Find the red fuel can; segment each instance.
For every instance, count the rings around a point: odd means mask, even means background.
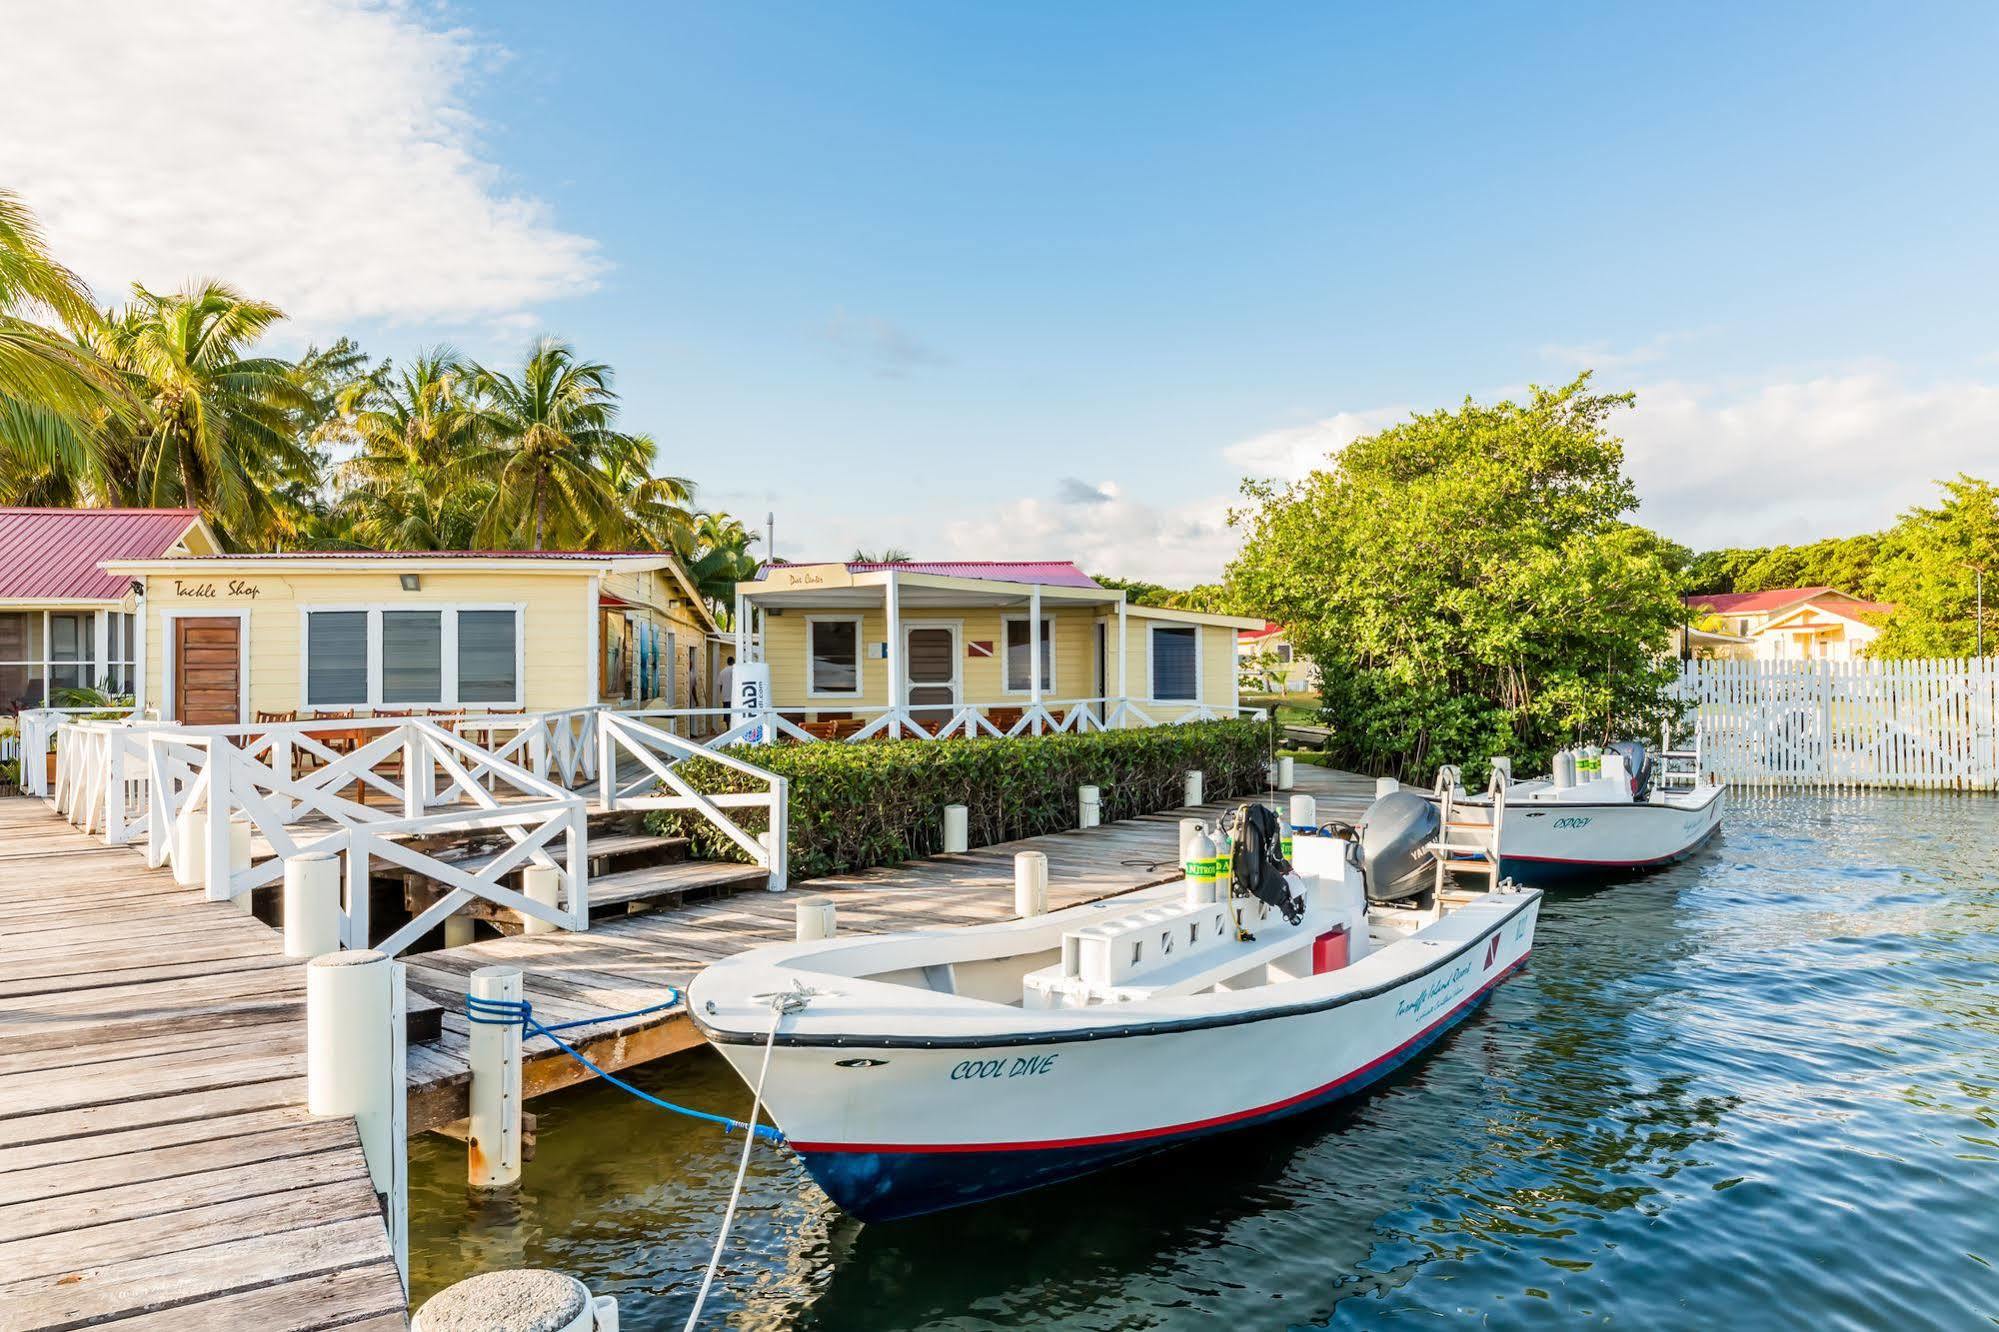
[[[1349,936],[1347,927],[1343,924],[1316,937],[1313,944],[1313,974],[1317,975],[1344,968],[1349,962]]]

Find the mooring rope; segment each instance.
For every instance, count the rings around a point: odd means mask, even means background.
[[[732,1191],[712,1253],[683,1332],[692,1332],[697,1325],[719,1264],[743,1189],[755,1133],[746,1135]],[[779,1026],[786,1015],[804,1009],[814,993],[794,980],[792,988],[769,996],[772,1017],[759,1074],[754,1090],[750,1122],[753,1129],[760,1109],[763,1091]]]
[[[536,1035],[546,1036],[558,1049],[608,1083],[651,1105],[689,1118],[717,1124],[726,1131],[741,1129],[772,1142],[783,1143],[783,1134],[773,1127],[754,1124],[754,1112],[750,1123],[680,1105],[657,1097],[610,1073],[556,1034],[560,1031],[639,1016],[670,1008],[682,1002],[680,993],[675,989],[667,1002],[619,1014],[596,1016],[550,1025],[535,1020],[530,1001],[494,1000],[468,995],[466,1001],[467,1021],[475,1025],[520,1026],[524,1039]]]

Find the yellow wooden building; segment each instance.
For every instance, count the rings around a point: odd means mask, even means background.
[[[722,642],[703,602],[673,557],[656,553],[544,552],[306,552],[240,555],[186,555],[105,562],[106,571],[136,583],[145,705],[167,721],[214,725],[338,715],[562,710],[601,703],[652,708],[712,707]]]
[[[1112,727],[1154,724],[1237,712],[1236,634],[1263,620],[1134,605],[1065,562],[854,563],[773,565],[737,588],[737,659],[768,667],[772,705],[783,715],[823,736],[914,727],[982,733],[1063,725],[1080,709],[1089,721]]]

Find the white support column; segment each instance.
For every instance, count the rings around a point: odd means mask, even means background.
[[[469,1114],[467,1138],[468,1184],[475,1190],[507,1189],[520,1181],[522,1156],[522,1094],[521,1025],[484,1015],[470,1024],[467,1060],[470,1069]],[[517,1005],[522,999],[522,973],[518,967],[486,966],[471,973],[468,989],[471,998],[497,1004]]]
[[[536,902],[555,909],[559,904],[558,898],[562,877],[561,872],[551,867],[531,864],[522,871],[523,895]],[[554,922],[523,914],[523,932],[530,935],[554,932],[559,928]]]
[[[1127,663],[1128,649],[1127,608],[1125,599],[1121,596],[1117,604],[1117,681],[1118,707],[1121,714],[1128,701],[1128,686]],[[1120,730],[1126,724],[1120,714],[1119,724]]]
[[[1042,703],[1043,648],[1042,643],[1042,605],[1040,584],[1033,584],[1030,591],[1028,632],[1030,665],[1030,708],[1033,715],[1031,730],[1036,736],[1043,733],[1043,725],[1039,713]]]
[[[1027,918],[1045,914],[1048,910],[1048,864],[1046,854],[1038,851],[1017,852],[1014,859],[1015,879],[1015,908],[1017,917]]]
[[[405,1133],[405,1039],[403,1029],[403,967],[371,949],[324,954],[306,966],[308,1111],[314,1115],[353,1117],[375,1191],[385,1199],[392,1246],[402,1278],[407,1282],[407,1163]]]
[[[808,896],[795,900],[795,941],[804,942],[833,938],[837,929],[836,905],[831,898],[823,896]]]
[[[338,951],[340,944],[340,868],[337,853],[315,852],[295,856],[286,861],[283,884],[283,922],[284,956],[309,958]]]
[[[885,604],[888,692],[889,708],[887,734],[892,739],[900,737],[904,696],[902,684],[903,667],[900,623],[899,574],[890,571],[885,591]]]
[[[1079,827],[1086,830],[1100,826],[1100,789],[1094,785],[1084,785],[1079,787]]]
[[[968,849],[968,807],[962,804],[949,804],[944,809],[943,852],[963,855]]]
[[[108,613],[101,609],[93,613],[93,650],[94,687],[105,694],[110,695],[108,675],[109,655],[109,634]]]
[[[146,594],[142,591],[135,595],[135,612],[129,649],[132,655],[132,684],[135,709],[142,715],[146,706],[148,623],[148,607]]]
[[[232,871],[230,820],[230,760],[233,750],[227,739],[216,735],[210,740],[207,770],[209,777],[203,821],[204,863],[206,874],[206,897],[212,901],[230,901],[229,881]]]

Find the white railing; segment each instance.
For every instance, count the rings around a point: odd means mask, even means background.
[[[1967,659],[1820,661],[1696,661],[1683,664],[1679,689],[1697,724],[1703,772],[1725,782],[1750,785],[1986,789],[1999,788],[1999,661]]]
[[[86,708],[45,708],[23,710],[18,717],[18,753],[21,775],[21,788],[24,793],[46,799],[54,798],[54,786],[50,779],[47,756],[58,730],[81,716],[116,710],[102,707]],[[147,715],[134,708],[122,720],[131,721]]]
[[[1145,711],[1138,700],[1101,697],[1043,700],[1039,705],[1023,700],[974,703],[951,707],[942,721],[932,719],[946,707],[819,704],[747,715],[724,709],[664,709],[613,714],[645,717],[658,728],[692,733],[700,722],[719,723],[723,729],[694,743],[716,750],[758,737],[807,743],[826,741],[853,743],[888,737],[922,740],[945,739],[963,736],[1005,738],[1027,735],[1096,732],[1242,717],[1266,721],[1269,710],[1260,707],[1213,705],[1197,701],[1144,700],[1154,711],[1178,710],[1162,721]],[[786,713],[839,712],[849,721],[869,720],[836,739],[815,734]],[[1016,714],[1003,729],[989,714]]]
[[[84,832],[101,835],[109,845],[124,845],[144,831],[147,772],[144,735],[152,723],[121,721],[70,722],[57,729],[55,781],[49,797],[60,815]]]
[[[675,719],[678,713],[629,713],[606,710],[599,716],[595,733],[597,737],[600,807],[608,812],[623,809],[665,809],[698,813],[767,872],[767,889],[783,892],[788,885],[788,781],[784,777],[679,736],[653,723],[660,718]],[[696,790],[676,769],[689,758],[707,759],[763,784],[764,790],[751,792],[705,793]],[[766,811],[769,828],[760,838],[744,829],[727,811],[758,807]],[[635,765],[638,775],[628,782],[621,777],[621,767]]]
[[[340,935],[346,947],[369,947],[369,881],[375,862],[421,874],[446,888],[442,897],[373,947],[393,956],[476,898],[572,930],[588,929],[586,814],[583,799],[425,718],[193,728],[159,725],[141,728],[147,764],[147,860],[153,867],[172,863],[179,879],[199,878],[209,900],[229,900],[281,880],[286,860],[313,853],[342,854],[346,859]],[[421,850],[421,839],[482,831],[513,843],[470,870]],[[500,882],[531,865],[555,871],[559,883],[557,903],[539,901]],[[242,822],[275,853],[259,863],[244,863],[232,822]],[[351,753],[339,753],[321,737],[333,731],[356,739]],[[368,804],[370,793],[383,797],[383,806]]]
[[[461,734],[482,734],[486,748],[496,757],[512,762],[537,776],[571,787],[593,781],[597,774],[598,749],[596,733],[600,715],[609,710],[601,706],[542,713],[513,715],[505,714],[466,719],[456,727]]]

